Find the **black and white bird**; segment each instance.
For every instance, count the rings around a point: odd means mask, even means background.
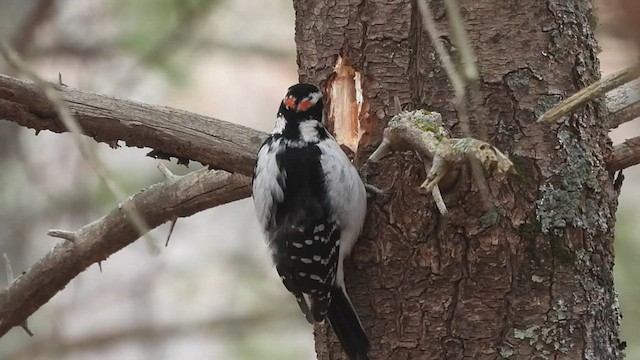
[[[343,262],[358,238],[364,223],[366,211],[366,191],[357,171],[338,144],[323,125],[323,95],[315,85],[297,84],[290,87],[279,108],[274,129],[259,150],[253,176],[253,198],[257,216],[272,254],[275,266],[286,288],[295,296],[300,308],[310,323],[321,322],[327,317],[350,360],[367,360],[369,343],[359,318],[345,290]]]

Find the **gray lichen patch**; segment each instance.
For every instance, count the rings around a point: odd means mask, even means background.
[[[554,172],[560,180],[559,187],[552,184],[543,184],[540,188],[540,197],[536,204],[536,218],[540,222],[542,232],[548,234],[561,235],[567,225],[586,230],[592,235],[597,231],[606,231],[609,216],[608,208],[600,206],[601,199],[599,197],[600,190],[596,173],[593,171],[596,164],[594,156],[583,143],[579,141],[569,131],[560,131],[557,136],[560,144],[566,154],[566,162]]]
[[[566,302],[562,300],[559,300],[554,302],[550,311],[544,316],[543,325],[533,325],[523,329],[514,328],[512,336],[516,340],[520,340],[519,346],[511,345],[517,353],[519,347],[523,345],[532,347],[544,358],[553,358],[559,354],[567,354],[576,345],[571,342],[572,337],[568,336],[576,330],[576,326],[570,319],[571,310]]]

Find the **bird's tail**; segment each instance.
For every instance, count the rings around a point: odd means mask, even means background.
[[[327,315],[330,323],[343,348],[351,360],[368,360],[368,351],[370,344],[355,310],[344,289],[340,287],[334,287],[332,291],[330,304]]]

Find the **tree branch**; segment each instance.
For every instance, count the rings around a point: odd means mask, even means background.
[[[613,172],[625,169],[634,165],[640,164],[640,137],[635,137],[615,146],[614,147],[611,157],[607,160],[607,167],[609,171]]]
[[[540,116],[537,122],[553,122],[558,120],[563,116],[569,113],[579,106],[620,86],[637,79],[640,74],[640,65],[637,64],[633,66],[607,76],[584,88],[555,106]]]
[[[174,154],[209,165],[215,168],[251,176],[256,154],[266,135],[262,132],[243,126],[188,112],[167,107],[155,106],[88,92],[53,84],[86,135],[98,141],[115,146],[118,141],[124,141],[127,146],[152,148],[163,153]],[[48,130],[60,133],[67,131],[42,90],[33,83],[0,74],[0,119],[11,121],[37,131]]]
[[[640,116],[640,80],[635,80],[609,92],[605,95],[605,99],[608,112],[607,118],[609,128],[613,129],[624,123],[628,122]]]
[[[0,337],[13,327],[25,323],[26,319],[41,306],[47,302],[76,276],[93,263],[99,262],[138,239],[138,233],[125,216],[120,206],[103,217],[75,231],[74,242],[66,241],[59,244],[0,293]],[[189,174],[174,181],[156,184],[129,199],[150,227],[154,228],[165,222],[177,217],[186,217],[206,209],[250,196],[250,179],[245,176],[218,171],[209,171],[201,170]]]

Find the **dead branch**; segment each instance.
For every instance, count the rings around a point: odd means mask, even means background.
[[[615,146],[612,154],[607,163],[607,167],[610,172],[613,172],[625,169],[634,165],[640,164],[640,137],[635,137]]]
[[[73,232],[74,242],[67,241],[61,242],[23,274],[16,279],[5,289],[0,292],[0,337],[13,327],[22,325],[29,316],[61,290],[76,276],[92,264],[105,260],[109,256],[123,248],[138,238],[138,233],[126,217],[125,213],[120,206],[103,217]],[[172,182],[159,183],[133,196],[128,200],[140,213],[150,227],[154,228],[177,217],[186,217],[206,209],[250,196],[250,178],[237,174],[231,174],[221,171],[210,171],[200,170],[182,177]]]
[[[484,170],[497,173],[515,173],[512,162],[497,149],[486,142],[468,137],[464,138],[451,138],[449,132],[443,127],[440,114],[435,112],[429,112],[422,110],[415,111],[404,111],[397,114],[391,119],[384,130],[382,142],[369,158],[369,161],[378,161],[393,151],[412,149],[416,151],[422,159],[431,159],[430,163],[425,161],[425,170],[427,177],[420,187],[427,193],[431,193],[442,215],[446,214],[447,210],[438,186],[440,181],[455,174],[456,168],[468,161],[477,161],[480,171]]]
[[[607,118],[609,128],[613,129],[624,123],[628,122],[636,118],[640,117],[640,80],[635,80],[611,91],[604,95],[608,113]]]
[[[148,147],[167,154],[175,154],[220,169],[249,176],[252,174],[255,155],[267,134],[247,127],[184,111],[171,108],[146,104],[78,90],[69,87],[54,85],[60,97],[67,105],[85,134],[100,142],[104,142],[115,146],[119,140],[133,147]],[[38,131],[47,130],[59,133],[66,132],[66,129],[42,90],[34,83],[0,74],[0,118]]]
[[[594,83],[582,89],[570,97],[566,99],[549,110],[539,117],[538,122],[553,122],[558,120],[565,115],[569,113],[579,106],[602,95],[611,90],[637,79],[640,74],[640,65],[635,65],[631,67],[605,77]]]

